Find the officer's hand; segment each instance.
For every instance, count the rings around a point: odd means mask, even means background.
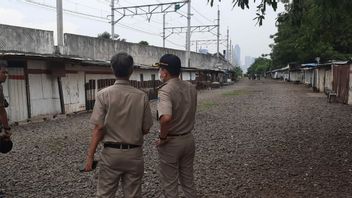
[[[156,147],[161,146],[168,142],[168,139],[163,140],[159,139],[157,139],[156,142]]]
[[[12,134],[10,130],[5,130],[5,137],[10,138]]]
[[[93,170],[93,163],[94,159],[90,158],[88,158],[85,165],[84,172],[88,172]]]
[[[0,132],[0,138],[5,139],[6,138],[10,138],[11,136],[11,132],[5,130],[5,131]]]

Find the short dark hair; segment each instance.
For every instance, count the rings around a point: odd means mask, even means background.
[[[169,72],[171,76],[179,76],[181,71],[181,62],[178,56],[171,54],[164,54],[160,59],[160,64],[159,64],[162,69],[166,69]]]
[[[124,52],[122,52],[114,55],[111,59],[111,67],[116,77],[128,77],[133,70],[134,60],[133,62],[133,57],[128,54]]]

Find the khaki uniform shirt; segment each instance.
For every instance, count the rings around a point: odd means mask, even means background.
[[[130,144],[139,145],[143,145],[143,130],[149,130],[153,124],[151,112],[148,97],[144,92],[130,85],[129,81],[117,80],[114,85],[105,88],[98,92],[90,121],[94,124],[100,124],[104,126],[104,135],[103,142],[109,142]]]
[[[172,78],[165,83],[161,86],[158,92],[158,107],[159,118],[163,115],[171,115],[172,119],[169,126],[168,134],[173,135],[181,134],[191,132],[194,128],[196,108],[197,104],[197,92],[195,86],[188,82],[181,80],[177,78]]]

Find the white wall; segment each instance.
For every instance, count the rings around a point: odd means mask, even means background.
[[[312,83],[313,81],[313,87],[318,88],[319,84],[318,86],[319,79],[319,75],[318,68],[317,68],[313,70]]]
[[[24,120],[28,119],[27,97],[26,93],[24,76],[24,72],[23,68],[17,67],[9,67],[8,69],[9,75],[8,79],[3,84],[3,89],[5,97],[5,99],[9,102],[9,106],[10,107],[6,108],[8,115],[9,121],[12,122]]]
[[[332,82],[333,78],[332,74],[332,70],[330,69],[331,70],[326,70],[325,75],[325,83],[324,87],[326,87],[331,90],[332,90]]]
[[[304,78],[304,82],[305,84],[309,84],[312,85],[313,81],[313,70],[306,70],[304,71],[305,73]]]
[[[66,76],[61,78],[62,82],[62,86],[64,98],[65,109],[65,113],[71,113],[85,110],[85,96],[84,75],[84,71],[76,73],[72,74],[73,73],[66,74]]]
[[[302,82],[302,72],[300,71],[293,71],[291,72],[290,73],[290,81],[298,81]]]
[[[51,75],[43,73],[37,74],[28,74],[30,89],[31,113],[32,117],[49,114],[54,114],[61,113],[58,86],[57,82],[57,78]],[[38,69],[43,71],[47,69],[46,65],[44,61],[33,61],[31,60],[27,62],[28,69]]]
[[[283,72],[283,78],[284,80],[288,80],[289,79],[289,75],[288,71],[284,71],[286,72]]]
[[[196,78],[196,73],[198,72],[186,71],[182,71],[182,79],[185,80],[195,80]]]
[[[133,80],[140,81],[141,77],[140,79],[140,74],[143,74],[143,79],[144,81],[148,81],[152,80],[152,75],[155,75],[155,80],[160,80],[160,79],[159,75],[158,70],[139,70],[135,69],[130,78],[130,80]]]
[[[317,87],[319,90],[319,92],[324,92],[324,82],[325,74],[325,70],[324,68],[320,68],[318,71],[319,75],[318,73],[318,87]]]
[[[132,74],[129,80],[140,81],[140,74],[143,74],[143,79],[144,81],[148,81],[152,80],[152,75],[155,75],[155,80],[160,80],[158,70],[145,70],[135,69]],[[93,72],[86,74],[86,82],[90,81],[88,80],[108,79],[113,79],[117,78],[113,75],[115,74],[92,74]]]

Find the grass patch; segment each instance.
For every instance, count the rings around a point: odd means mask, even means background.
[[[205,111],[216,106],[217,104],[215,102],[211,101],[203,101],[197,105],[197,110],[200,111]]]
[[[226,96],[238,96],[247,94],[247,91],[241,90],[234,90],[226,92],[225,92],[221,95]]]

